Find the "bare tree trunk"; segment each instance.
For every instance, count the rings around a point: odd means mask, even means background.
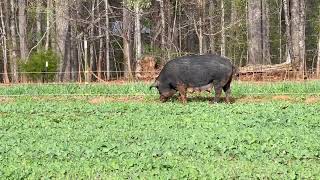
[[[91,3],[91,22],[90,35],[89,39],[92,39],[88,42],[90,42],[89,57],[91,58],[89,58],[90,64],[89,62],[90,76],[89,81],[93,80],[92,79],[92,75],[94,74],[94,67],[95,55],[94,51],[95,47],[95,42],[96,41],[92,40],[94,36],[95,27],[94,23],[95,19],[95,0],[92,0]]]
[[[299,48],[300,52],[299,53],[300,55],[299,70],[301,73],[301,75],[305,75],[304,74],[306,70],[305,50],[305,28],[306,24],[305,19],[305,0],[300,0],[300,6],[299,4],[300,11],[299,15],[300,13],[299,37]]]
[[[139,78],[141,77],[141,66],[140,59],[142,55],[142,51],[141,36],[141,22],[140,24],[141,14],[139,4],[137,1],[134,6],[135,14],[135,36],[134,40],[135,44],[135,56],[136,66],[135,70],[136,74],[136,77]]]
[[[319,30],[318,43],[318,50],[317,65],[316,69],[317,77],[318,78],[320,78],[320,32]],[[318,18],[320,22],[320,5],[319,7],[319,18]]]
[[[226,55],[226,46],[225,31],[225,15],[224,0],[221,0],[221,26],[222,30],[221,28],[221,55],[224,56]]]
[[[28,51],[27,48],[27,35],[26,30],[27,26],[26,17],[26,0],[18,0],[19,10],[18,14],[19,24],[19,30],[20,48],[20,58],[24,61],[26,60]]]
[[[289,0],[283,0],[283,7],[285,16],[286,32],[286,52],[287,56],[286,61],[288,63],[292,63],[292,58],[293,53],[292,46],[291,29],[290,17],[289,10]]]
[[[231,52],[229,56],[231,56],[234,61],[238,58],[236,54],[237,54],[237,50],[238,46],[237,44],[238,40],[238,30],[239,26],[234,25],[231,29],[230,36],[232,38],[232,42],[234,42],[230,44],[231,48]],[[236,2],[234,1],[232,1],[231,6],[231,24],[236,24],[236,23],[238,19],[238,15],[237,11]]]
[[[49,49],[50,37],[50,25],[53,8],[52,10],[52,0],[47,0],[47,4],[46,19],[46,35],[45,46],[45,50],[48,50]]]
[[[15,2],[14,0],[10,0],[11,14],[10,18],[10,22],[11,40],[10,58],[11,60],[11,71],[13,75],[13,82],[18,83],[18,74],[17,69],[18,71],[17,62],[17,52],[16,54],[17,47],[16,30],[15,26],[16,22],[15,15],[15,6],[16,6],[14,2]]]
[[[199,0],[198,4],[199,3],[198,11],[199,17],[198,23],[199,25],[197,36],[198,34],[199,44],[199,54],[202,55],[203,53],[203,16],[202,18],[203,14],[203,0]]]
[[[177,0],[175,0],[174,17],[173,21],[171,37],[170,37],[172,44],[173,48],[174,46],[175,52],[179,53],[180,52],[180,48],[178,47],[179,42],[178,38],[179,34],[178,36],[177,22],[178,16],[177,18],[179,11],[179,1]],[[170,58],[171,60],[171,57]]]
[[[261,64],[263,62],[262,43],[261,34],[262,30],[261,15],[261,1],[255,0],[249,0],[248,3],[248,14],[249,12],[248,19],[248,27],[249,35],[248,44],[249,58],[248,60],[249,64],[253,64],[253,65],[257,64]]]
[[[301,50],[302,46],[304,46],[304,40],[301,40],[305,38],[300,36],[304,35],[304,22],[302,19],[301,14],[304,14],[304,7],[305,6],[301,7],[301,1],[304,1],[302,0],[291,0],[290,6],[291,14],[291,36],[292,40],[293,60],[293,64],[295,68],[296,69],[300,69],[301,71],[301,66],[303,66],[304,60],[304,52],[301,54],[303,50]]]
[[[57,47],[56,45],[58,55],[59,55],[60,60],[59,65],[59,81],[63,81],[64,76],[65,62],[66,43],[68,27],[69,24],[68,19],[69,15],[68,8],[68,4],[69,6],[68,0],[56,0],[56,5],[55,9],[56,13],[56,35]]]
[[[125,77],[130,78],[132,78],[132,61],[131,57],[132,55],[131,30],[131,15],[127,7],[123,7],[123,49],[125,65]]]
[[[164,4],[164,2],[163,2],[164,0],[159,0],[160,2],[160,8],[161,24],[161,49],[164,51],[166,49],[165,36],[165,30],[166,26],[165,21]],[[162,62],[164,62],[163,56],[162,58]]]
[[[171,59],[172,45],[172,29],[171,25],[173,24],[172,21],[172,5],[170,1],[167,1],[167,3],[165,3],[165,8],[166,12],[165,14],[167,15],[166,20],[167,28],[166,26],[167,30],[166,41],[166,46],[167,60]]]
[[[0,22],[1,20],[0,38],[2,46],[3,64],[3,82],[6,83],[10,83],[8,73],[8,65],[7,48],[7,39],[6,30],[6,26],[4,22],[3,16],[2,3],[0,3]]]
[[[282,1],[280,4],[278,18],[279,16],[279,37],[280,35],[279,42],[279,63],[282,63],[282,56],[283,58],[282,51],[282,12],[283,6]]]
[[[36,11],[36,35],[37,41],[38,43],[41,39],[41,14],[42,2],[41,0],[37,0]],[[38,45],[37,47],[38,51],[41,47],[41,45]]]
[[[208,46],[207,41],[208,39],[206,35],[204,34],[208,31],[207,18],[208,16],[207,11],[207,7],[206,0],[202,0],[202,14],[201,12],[202,20],[202,29],[203,43],[202,41],[203,45],[203,52],[204,54],[208,53]]]
[[[106,52],[105,50],[106,56],[106,66],[107,76],[107,80],[110,80],[110,48],[109,50],[110,46],[110,42],[109,27],[109,12],[108,14],[109,5],[108,0],[105,0],[105,12],[106,26],[105,24],[106,28],[105,34],[106,36]]]
[[[97,62],[97,75],[99,79],[98,78],[99,82],[102,77],[102,65],[103,57],[103,53],[105,49],[103,48],[104,44],[103,44],[104,42],[102,36],[102,32],[101,23],[99,19],[98,25],[98,29],[99,43],[99,50]],[[98,17],[96,18],[101,19],[99,4],[99,1],[97,1],[97,9],[98,15],[97,13]],[[107,10],[106,8],[106,12],[108,12]]]
[[[70,55],[71,77],[72,81],[77,81],[78,77],[78,71],[80,71],[79,66],[79,60],[78,51],[81,51],[76,47],[78,47],[77,40],[76,41],[74,37],[76,37],[77,33],[75,29],[77,28],[73,27],[72,27],[70,31],[71,36],[70,40],[71,42]]]
[[[71,80],[75,82],[77,81],[81,82],[81,59],[83,55],[83,52],[81,47],[83,42],[78,40],[83,36],[77,36],[79,35],[77,25],[78,25],[77,21],[71,21],[70,24],[70,38],[69,36],[71,46],[70,49],[70,62]],[[74,1],[73,4],[73,13],[69,16],[71,16],[71,18],[79,19],[79,17],[80,1]],[[48,33],[52,31],[49,28],[51,26],[48,26],[47,30],[48,28]],[[46,20],[50,19],[50,14],[49,13]],[[48,46],[49,44],[50,37],[47,37],[48,42]],[[48,8],[50,13],[51,9]],[[52,6],[48,4],[48,7]],[[51,25],[48,23],[47,21],[47,25]]]
[[[213,34],[214,32],[214,25],[215,27],[214,19],[214,15],[215,9],[214,0],[210,0],[209,9],[209,15],[210,21],[209,19],[210,29],[209,27],[210,31],[210,34]],[[209,37],[210,45],[210,51],[211,53],[215,53],[215,39],[214,35],[210,35]]]
[[[179,3],[179,7],[178,11],[179,11],[178,30],[178,37],[179,37],[178,39],[179,43],[178,41],[179,47],[179,55],[181,55],[182,49],[182,27],[181,23],[182,25],[181,20],[182,22],[181,13],[182,10],[181,6],[182,6],[180,1],[178,1]]]
[[[266,0],[262,0],[262,6],[261,4],[262,12],[262,17],[261,21],[262,25],[261,24],[262,32],[262,38],[263,60],[263,64],[271,64],[270,51],[270,46],[269,42],[270,38],[270,32],[269,27],[270,29],[269,16],[269,8],[268,1]]]

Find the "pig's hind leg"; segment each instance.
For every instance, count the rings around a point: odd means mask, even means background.
[[[213,99],[210,103],[218,103],[220,99],[222,92],[222,87],[220,83],[215,83],[214,86],[215,93],[215,97]]]
[[[186,96],[187,92],[187,88],[186,85],[180,84],[177,86],[177,90],[178,90],[180,95],[180,99],[182,102],[183,103],[187,103],[187,94]]]
[[[223,88],[224,91],[226,96],[226,103],[230,103],[231,90],[230,86],[231,84],[231,79]]]

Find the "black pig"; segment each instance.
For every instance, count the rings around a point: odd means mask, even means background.
[[[170,61],[165,65],[153,84],[149,88],[155,87],[158,89],[160,96],[160,101],[165,102],[171,97],[178,91],[180,94],[180,98],[184,104],[187,102],[187,96],[186,98],[187,89],[196,90],[208,90],[213,86],[215,91],[215,96],[211,102],[215,103],[218,102],[223,89],[226,95],[226,102],[229,103],[231,91],[230,86],[232,79],[233,75],[237,74],[237,69],[231,63],[229,59],[216,55],[194,55],[190,56],[186,56],[177,58]]]

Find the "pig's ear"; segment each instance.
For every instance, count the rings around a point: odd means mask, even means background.
[[[158,87],[159,85],[159,81],[157,80],[149,87],[149,91],[150,90],[154,87]]]

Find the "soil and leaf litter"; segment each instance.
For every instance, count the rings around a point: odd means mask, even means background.
[[[208,100],[212,95],[205,93],[188,95],[188,104],[182,104],[175,98],[166,103],[160,103],[156,90],[148,90],[149,84],[137,83],[118,85],[104,85],[100,84],[88,85],[71,84],[67,85],[19,85],[0,88],[0,177],[5,179],[30,178],[105,178],[112,179],[133,178],[188,179],[203,178],[265,178],[269,177],[280,178],[306,178],[316,179],[320,177],[320,97],[320,81],[310,82],[254,83],[235,82],[231,87],[235,103],[229,104],[221,103],[209,106]]]

